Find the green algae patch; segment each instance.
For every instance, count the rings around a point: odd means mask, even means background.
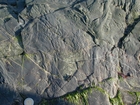
[[[118,90],[117,94],[114,98],[110,98],[110,103],[111,101],[112,105],[124,105],[121,94],[122,93]]]

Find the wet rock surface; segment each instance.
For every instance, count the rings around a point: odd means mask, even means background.
[[[115,102],[119,103],[115,105],[125,104],[128,105],[139,104],[140,88],[140,33],[139,29],[140,25],[140,0],[54,0],[52,3],[52,0],[0,0],[0,74],[0,105],[22,105],[25,98],[30,97],[34,99],[36,105],[38,104],[43,105],[43,99],[50,100],[55,100],[54,105],[72,105],[79,104],[70,102],[65,96],[73,95],[77,100],[79,97],[83,97],[85,103],[87,99],[89,105],[110,105]],[[71,94],[79,89],[79,87],[83,90],[92,87],[92,92],[85,97],[82,93],[77,96]]]

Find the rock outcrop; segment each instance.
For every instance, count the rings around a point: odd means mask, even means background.
[[[130,105],[139,104],[140,96],[140,33],[139,29],[140,25],[140,0],[53,0],[0,0],[0,105],[22,105],[25,98],[30,97],[34,99],[36,105],[42,105],[46,104],[53,105],[117,105]]]

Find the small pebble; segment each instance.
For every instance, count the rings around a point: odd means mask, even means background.
[[[24,102],[24,105],[34,105],[34,102],[32,98],[26,98]]]

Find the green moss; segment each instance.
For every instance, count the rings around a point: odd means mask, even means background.
[[[135,105],[139,105],[138,104],[140,101],[140,92],[133,92],[129,91],[128,93],[133,96],[136,96],[137,99],[136,100]]]
[[[135,96],[136,95],[135,92],[128,91],[128,94],[132,95],[130,96]]]
[[[96,86],[95,88],[94,86],[94,89],[99,91],[100,92],[104,94],[108,94],[104,91],[106,90],[104,90],[100,87]]]
[[[55,105],[55,104],[59,99],[65,103],[72,103],[74,105],[89,105],[88,99],[89,93],[91,93],[94,88],[95,92],[96,90],[106,95],[107,95],[107,96],[109,99],[111,104],[114,105],[124,105],[123,99],[122,96],[121,91],[118,90],[118,91],[115,97],[114,98],[110,98],[109,94],[104,90],[100,87],[98,86],[92,85],[94,86],[88,87],[90,88],[83,89],[83,87],[79,87],[76,91],[69,93],[61,97],[54,99],[53,99],[50,101],[46,100],[42,101],[42,103],[38,105]],[[128,93],[137,98],[137,101],[133,102],[134,103],[136,104],[134,105],[138,105],[138,104],[140,101],[140,92],[128,92]],[[111,80],[112,80],[112,78],[108,79]]]
[[[66,100],[72,103],[79,105],[80,101],[80,99],[81,95],[77,93],[75,94],[74,92],[73,94],[69,94],[65,97],[63,98]]]
[[[98,91],[108,96],[109,98],[109,96],[106,91],[101,88],[97,86],[93,85],[93,86],[83,89],[83,87],[79,87],[76,91],[69,93],[61,97],[50,100],[44,100],[38,105],[55,105],[55,103],[59,100],[63,100],[63,102],[67,103],[71,103],[75,105],[89,105],[88,98],[89,94],[91,93],[93,89]],[[118,104],[112,104],[115,105],[124,105],[119,103],[121,103],[123,103],[119,92],[116,97],[112,99],[111,98],[112,103],[118,102],[119,99],[119,102]]]
[[[91,93],[92,89],[92,87],[88,87],[90,88],[82,89],[83,90],[80,89],[76,91],[65,96],[64,97],[66,100],[77,105],[88,105],[88,94]]]
[[[61,97],[49,100],[42,100],[40,104],[38,105],[55,105],[55,104],[58,100],[62,100],[67,103],[68,102],[69,103],[73,103],[75,105],[89,105],[88,102],[88,94],[92,92],[92,87],[87,88],[85,89],[81,89],[81,88],[80,86],[78,90],[71,93],[69,93]]]
[[[138,104],[140,101],[140,92],[135,92],[137,99],[136,105],[138,105]]]
[[[110,103],[111,101],[112,105],[124,105],[120,91],[118,91],[116,96],[114,98],[110,98]]]
[[[108,81],[116,81],[116,78],[111,77],[106,80]]]

